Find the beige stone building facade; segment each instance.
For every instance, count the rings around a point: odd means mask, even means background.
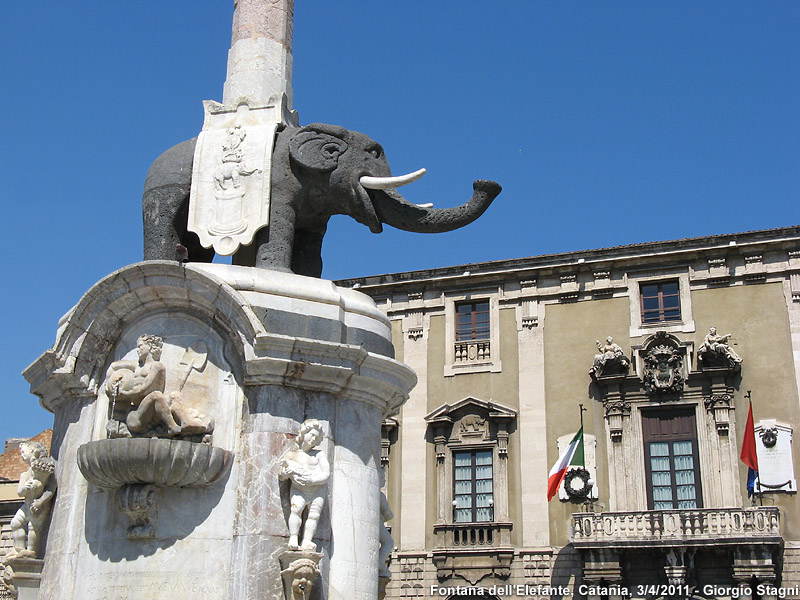
[[[390,523],[395,545],[387,597],[559,598],[564,597],[800,597],[800,512],[795,475],[800,453],[792,437],[800,420],[800,226],[780,229],[628,246],[368,277],[338,282],[372,296],[392,322],[396,358],[415,369],[420,380],[398,417],[384,422],[382,462],[388,473],[387,494],[395,516]],[[571,469],[558,495],[547,502],[548,471],[580,426],[582,404],[585,436],[585,471]],[[752,402],[760,471],[755,502],[747,496],[747,467],[739,460],[750,398]]]

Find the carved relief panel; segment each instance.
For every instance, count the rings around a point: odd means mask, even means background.
[[[236,384],[227,358],[223,341],[214,329],[187,315],[170,314],[147,318],[131,327],[119,340],[98,399],[108,405],[108,422],[97,424],[105,429],[109,437],[166,437],[206,443],[229,448],[233,447]],[[163,396],[160,402],[147,396],[137,397],[125,391],[148,384]],[[162,378],[159,383],[146,383],[153,378]],[[105,436],[96,431],[96,438]],[[172,419],[167,408],[171,408]]]
[[[127,536],[130,540],[156,538],[159,512],[166,501],[161,499],[164,488],[185,488],[204,487],[226,478],[232,466],[239,395],[223,339],[213,328],[188,315],[175,312],[158,314],[136,322],[119,339],[105,371],[105,379],[99,387],[97,419],[94,428],[93,440],[78,447],[77,459],[80,471],[89,482],[102,489],[115,493],[117,509],[128,518]],[[86,510],[98,515],[105,504],[92,494]],[[112,524],[100,517],[108,528]]]

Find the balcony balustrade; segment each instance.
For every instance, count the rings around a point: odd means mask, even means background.
[[[511,565],[514,559],[514,549],[510,543],[510,533],[513,525],[509,522],[488,522],[484,523],[451,523],[434,525],[434,530],[437,536],[437,548],[432,551],[432,559],[437,571],[437,576],[441,581],[451,578],[456,574],[474,583],[487,576],[505,579],[511,575]]]
[[[439,547],[469,549],[474,549],[510,545],[510,532],[512,527],[511,523],[486,522],[488,523],[456,523],[435,525],[434,530],[437,534]]]
[[[687,545],[727,544],[780,541],[779,512],[778,507],[756,507],[752,508],[720,508],[594,513],[580,513],[572,515],[573,543],[576,548],[607,547],[626,547],[672,545],[678,542]]]
[[[456,363],[489,361],[491,359],[490,340],[471,340],[455,342],[454,347],[454,357]]]

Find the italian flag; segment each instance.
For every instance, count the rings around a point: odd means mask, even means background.
[[[572,439],[568,446],[560,456],[558,460],[550,470],[549,475],[547,498],[549,502],[556,494],[569,466],[574,465],[584,466],[583,426],[581,427]]]

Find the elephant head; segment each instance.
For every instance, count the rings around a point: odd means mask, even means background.
[[[234,263],[319,277],[322,269],[321,244],[330,217],[336,214],[349,215],[376,233],[382,232],[383,223],[406,231],[432,233],[449,231],[471,223],[485,211],[502,189],[496,182],[475,180],[472,198],[466,203],[455,208],[435,209],[429,204],[412,204],[394,189],[422,177],[424,169],[406,176],[392,177],[389,165],[380,144],[363,134],[332,125],[312,124],[304,127],[286,127],[277,133],[272,159],[269,225],[258,232],[252,246],[240,249],[234,257]],[[145,258],[174,258],[174,238],[188,248],[190,260],[208,260],[208,251],[201,253],[185,227],[185,217],[192,163],[193,142],[187,142],[162,155],[151,168],[144,193]],[[172,222],[169,241],[154,250],[155,243],[163,238],[148,232],[148,219],[151,231]]]

